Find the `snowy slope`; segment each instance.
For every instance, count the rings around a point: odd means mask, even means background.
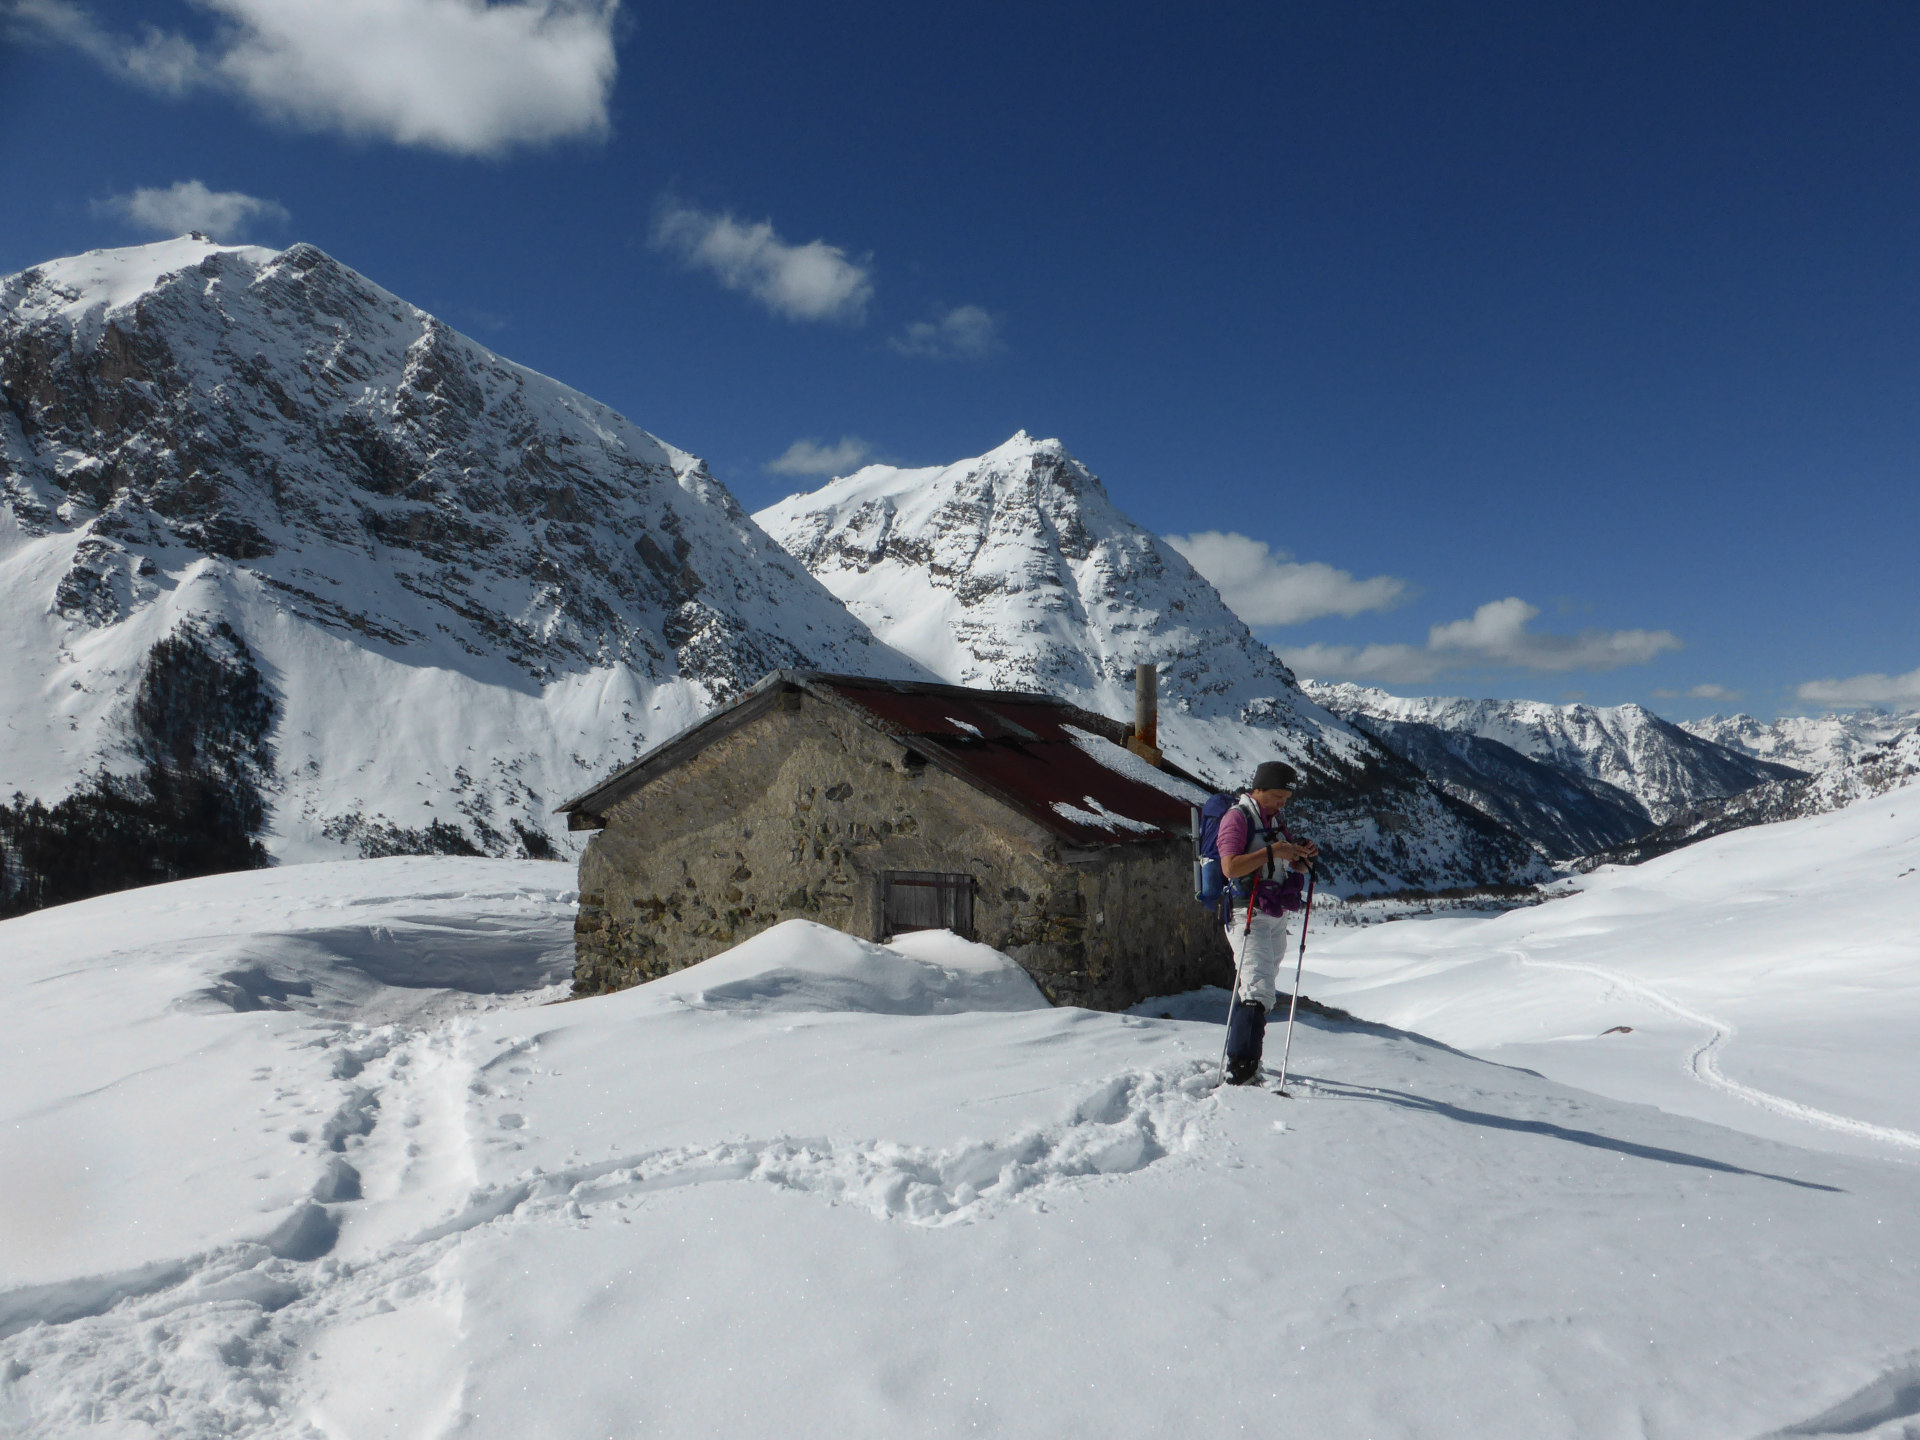
[[[1330,709],[1347,716],[1432,725],[1448,732],[1481,736],[1577,778],[1593,781],[1636,802],[1654,823],[1664,822],[1688,807],[1798,773],[1791,767],[1762,760],[1701,738],[1633,704],[1610,707],[1436,697],[1398,697],[1373,687],[1306,681],[1307,692]]]
[[[1578,879],[1574,896],[1496,918],[1413,921],[1338,934],[1309,955],[1311,993],[1369,1018],[1416,1029],[1488,1059],[1519,1065],[1594,1091],[1799,1144],[1920,1161],[1920,1061],[1912,1041],[1920,1020],[1920,784],[1920,744],[1909,741],[1902,785],[1823,814],[1718,836],[1631,868],[1606,867]]]
[[[780,665],[920,674],[880,644],[758,528],[701,463],[570,388],[502,359],[306,244],[278,252],[183,239],[55,261],[0,281],[0,660],[6,665],[0,791],[57,799],[99,762],[125,768],[125,707],[154,643],[186,622],[228,622],[251,653],[278,703],[272,848],[287,858],[341,853],[381,829],[449,821],[486,849],[513,848],[515,824],[544,831],[560,797]]]
[[[1920,711],[1865,708],[1851,712],[1839,712],[1813,716],[1786,716],[1766,724],[1747,714],[1715,715],[1698,721],[1682,722],[1681,728],[1703,739],[1763,759],[1791,765],[1812,774],[1852,760],[1864,753],[1881,747],[1920,726]]]
[[[1130,1016],[1038,1007],[1005,957],[929,934],[908,953],[794,922],[669,980],[599,999],[528,1009],[571,917],[561,867],[436,859],[305,866],[161,886],[0,923],[0,1011],[13,1026],[0,1053],[0,1431],[40,1437],[685,1436],[1160,1436],[1181,1434],[1754,1440],[1763,1434],[1900,1436],[1913,1417],[1920,1301],[1920,1166],[1792,1146],[1593,1095],[1386,1029],[1306,1023],[1296,1044],[1296,1098],[1208,1088],[1220,1027],[1190,1018],[1219,997],[1179,997]],[[446,945],[463,920],[480,944]]]
[[[1058,442],[1020,433],[987,454],[942,467],[908,469],[876,464],[755,513],[755,519],[878,636],[951,683],[1047,691],[1112,716],[1131,717],[1135,666],[1147,661],[1160,669],[1160,744],[1176,762],[1224,784],[1243,784],[1260,759],[1287,758],[1310,777],[1295,805],[1330,853],[1330,870],[1344,886],[1372,889],[1531,882],[1545,872],[1517,835],[1427,786],[1416,771],[1302,694],[1292,675],[1182,556],[1117,509],[1096,476]]]

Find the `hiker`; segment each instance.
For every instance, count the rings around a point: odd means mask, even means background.
[[[1277,999],[1277,984],[1287,940],[1287,912],[1301,908],[1299,874],[1305,874],[1319,849],[1312,841],[1296,842],[1280,824],[1279,813],[1290,799],[1298,779],[1295,768],[1278,760],[1258,765],[1249,792],[1220,818],[1217,845],[1223,875],[1241,897],[1228,907],[1225,930],[1235,965],[1235,988],[1226,1046],[1228,1083],[1249,1084],[1259,1076],[1267,1016]]]

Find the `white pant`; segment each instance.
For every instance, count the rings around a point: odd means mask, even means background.
[[[1232,950],[1236,973],[1237,993],[1242,1000],[1259,1003],[1271,1012],[1277,999],[1278,977],[1284,962],[1287,939],[1287,922],[1285,917],[1256,912],[1249,933],[1244,907],[1235,911],[1224,931]]]

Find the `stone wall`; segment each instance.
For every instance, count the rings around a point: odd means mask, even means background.
[[[614,805],[581,857],[574,993],[582,996],[624,988],[703,960],[785,919],[806,918],[866,938],[883,939],[879,876],[885,869],[969,873],[975,878],[974,936],[1016,958],[1054,1002],[1116,1009],[1143,997],[1225,980],[1225,946],[1192,899],[1186,841],[1119,847],[1068,863],[1054,837],[1029,819],[923,761],[839,709],[810,696],[791,694],[786,701]]]

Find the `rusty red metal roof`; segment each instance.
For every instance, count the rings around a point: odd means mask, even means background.
[[[1167,764],[1157,770],[1124,748],[1128,726],[1052,696],[815,674],[802,688],[830,696],[949,771],[1006,803],[1076,847],[1150,842],[1190,833],[1190,807],[1204,802],[1206,790],[1197,779]]]
[[[664,768],[674,765],[767,706],[779,690],[800,690],[845,709],[939,767],[995,797],[1074,847],[1097,847],[1156,842],[1190,833],[1190,807],[1203,803],[1209,788],[1202,780],[1167,762],[1157,769],[1124,748],[1129,726],[1051,696],[798,671],[771,674],[743,697],[560,808],[593,815]]]

